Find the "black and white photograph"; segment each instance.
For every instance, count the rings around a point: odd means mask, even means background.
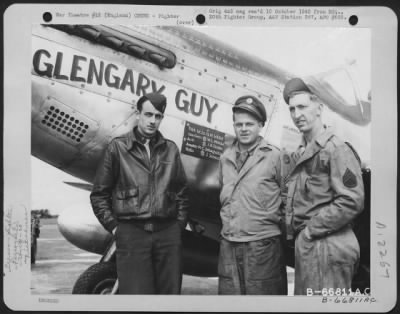
[[[382,194],[372,188],[393,181],[391,176],[382,184],[386,164],[376,163],[374,131],[386,123],[374,118],[375,97],[382,97],[382,83],[373,86],[375,64],[373,27],[354,27],[350,25],[286,24],[239,23],[235,14],[229,23],[212,23],[211,17],[240,13],[241,9],[216,7],[207,11],[205,25],[174,25],[170,23],[94,22],[93,14],[105,15],[95,7],[87,21],[64,23],[54,9],[49,21],[29,24],[30,50],[21,66],[30,84],[22,93],[30,98],[23,108],[23,118],[29,118],[28,143],[23,149],[28,172],[27,193],[31,203],[11,202],[5,209],[5,276],[11,278],[18,272],[23,272],[25,292],[42,307],[54,310],[94,310],[107,302],[107,310],[164,310],[163,304],[186,304],[185,310],[244,311],[243,298],[248,297],[264,309],[287,310],[291,300],[317,300],[318,308],[342,311],[368,305],[371,311],[378,302],[384,278],[392,282],[395,275],[391,248],[395,208],[377,214],[373,204],[382,204]],[[256,12],[276,13],[276,18],[291,14],[291,9],[260,9]],[[84,300],[90,295],[111,295],[79,306],[72,300]],[[171,10],[156,15],[166,20]],[[387,118],[388,132],[394,121]],[[328,14],[340,16],[333,8]],[[20,135],[6,133],[6,138]],[[152,299],[162,301],[157,307]]]

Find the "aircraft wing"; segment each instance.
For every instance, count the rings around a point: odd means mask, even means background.
[[[69,185],[83,190],[92,191],[93,184],[92,186],[92,184],[76,182],[69,182],[65,181],[63,182]]]

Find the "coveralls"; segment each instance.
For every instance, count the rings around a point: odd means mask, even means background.
[[[351,282],[359,261],[359,244],[352,230],[351,224],[357,215],[363,210],[364,192],[360,163],[354,150],[326,128],[311,142],[307,146],[304,152],[300,153],[305,146],[304,140],[295,154],[282,156],[285,163],[294,162],[294,167],[287,179],[286,225],[288,239],[295,239],[295,295],[303,295],[311,292],[315,294],[320,293],[324,289],[351,289]],[[306,238],[304,234],[304,228],[308,229],[312,240]]]
[[[259,137],[258,144],[247,152],[246,160],[240,160],[237,155],[239,151],[236,142],[224,152],[220,159],[220,183],[222,188],[220,193],[222,226],[219,262],[218,266],[219,282],[219,294],[287,294],[287,283],[286,270],[281,239],[280,223],[283,218],[281,203],[280,186],[281,182],[280,169],[280,151]]]

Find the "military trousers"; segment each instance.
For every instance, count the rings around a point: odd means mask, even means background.
[[[350,226],[347,226],[342,229],[325,237],[308,241],[304,234],[304,230],[300,232],[295,241],[295,282],[294,295],[306,295],[312,293],[315,295],[324,291],[343,289],[347,292],[351,289],[351,283],[358,266],[360,251],[358,242]]]
[[[219,283],[218,288],[218,293],[226,295],[236,295],[240,294],[253,295],[287,295],[287,275],[281,236],[276,236],[260,240],[245,242],[233,242],[225,239],[221,239],[218,266]]]
[[[182,276],[181,229],[178,222],[174,223],[166,228],[156,231],[147,231],[130,222],[124,222],[120,221],[115,235],[117,248],[116,253],[116,261],[119,284],[119,294],[180,294],[181,290]]]

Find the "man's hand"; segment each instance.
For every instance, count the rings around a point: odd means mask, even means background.
[[[185,230],[186,226],[187,223],[181,220],[178,220],[179,225],[182,232]]]
[[[205,227],[198,222],[191,219],[188,220],[188,221],[190,229],[195,233],[195,234],[200,235],[205,231]]]
[[[116,226],[112,231],[113,236],[115,236],[115,235],[117,228]]]

